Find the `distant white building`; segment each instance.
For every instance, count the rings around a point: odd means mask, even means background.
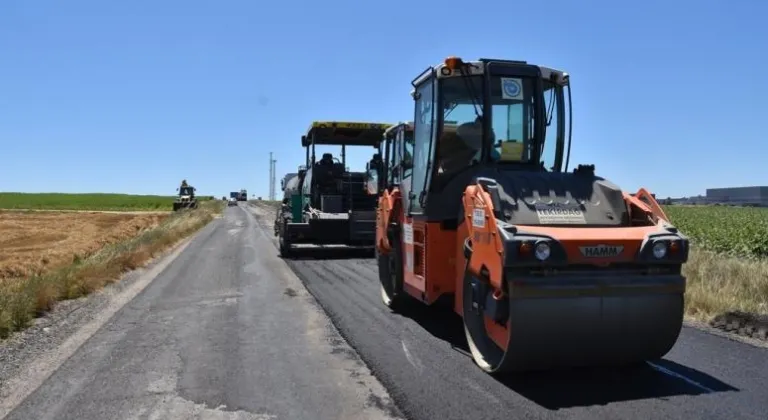
[[[747,187],[711,188],[706,190],[706,201],[711,204],[718,203],[739,205],[768,206],[768,186],[749,186]]]

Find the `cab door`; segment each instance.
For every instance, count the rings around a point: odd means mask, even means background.
[[[435,138],[437,125],[436,102],[436,80],[433,76],[415,87],[414,98],[415,102],[413,164],[411,174],[408,180],[403,182],[403,193],[404,207],[408,211],[403,225],[404,290],[411,295],[420,300],[426,300],[426,222],[424,215],[427,193],[429,187],[431,167],[433,161],[436,144]]]

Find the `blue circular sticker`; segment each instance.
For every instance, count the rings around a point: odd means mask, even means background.
[[[512,97],[517,97],[521,91],[521,87],[518,81],[514,79],[503,79],[502,83],[502,87],[505,96]]]

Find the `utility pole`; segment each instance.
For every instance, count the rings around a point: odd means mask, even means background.
[[[269,179],[269,200],[274,201],[275,199],[275,166],[276,160],[272,158],[274,153],[270,152]]]

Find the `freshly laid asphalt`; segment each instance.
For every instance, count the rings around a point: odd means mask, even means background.
[[[584,369],[561,372],[529,374],[498,380],[484,373],[474,365],[469,354],[460,318],[452,313],[417,306],[404,315],[392,313],[381,301],[375,260],[371,258],[344,258],[325,252],[314,257],[305,256],[286,261],[329,315],[338,329],[384,385],[400,410],[410,419],[460,420],[475,419],[643,419],[768,419],[768,350],[685,326],[676,345],[661,363],[624,369]],[[266,233],[271,234],[274,214],[253,206],[251,211],[261,215],[259,224]]]

